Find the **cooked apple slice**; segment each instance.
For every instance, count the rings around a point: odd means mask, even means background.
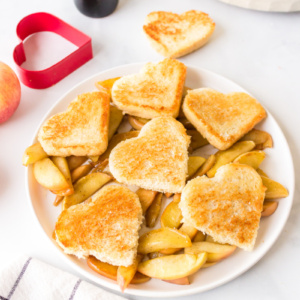
[[[100,156],[98,155],[96,156],[88,156],[88,158],[93,162],[91,163],[96,163],[98,160]]]
[[[188,180],[196,173],[201,166],[205,163],[206,159],[202,157],[198,156],[190,156],[188,160]]]
[[[226,244],[224,245],[229,245],[225,243],[221,243],[217,241],[211,236],[207,234],[205,236],[205,240],[204,241],[212,243],[215,243],[223,245]]]
[[[87,263],[90,268],[101,275],[102,275],[106,277],[112,279],[116,281],[117,280],[117,276],[118,266],[114,266],[110,264],[103,262],[97,259],[93,256],[89,256],[87,260]]]
[[[150,280],[152,278],[150,277],[145,275],[140,273],[141,272],[136,272],[133,278],[130,283],[131,284],[139,284],[144,283]]]
[[[154,227],[160,213],[161,207],[162,197],[162,193],[158,193],[155,197],[155,198],[147,210],[145,215],[146,223],[147,227],[152,228]]]
[[[114,77],[116,78],[111,78],[103,81],[99,81],[95,83],[96,88],[101,91],[103,91],[104,88],[109,94],[110,95],[111,95],[111,91],[112,87],[115,82],[116,81],[122,77]]]
[[[139,188],[136,192],[136,193],[138,196],[141,203],[142,208],[143,212],[144,215],[145,213],[154,200],[157,194],[157,192],[149,190],[143,189],[144,188]]]
[[[251,150],[255,147],[255,143],[252,141],[241,141],[243,142],[238,142],[236,143],[228,149],[226,150],[219,150],[215,155],[216,160],[215,163],[211,169],[207,172],[207,176],[210,177],[214,177],[215,174],[218,169],[222,166],[231,162],[240,155],[247,152]]]
[[[205,240],[206,239],[206,235],[202,232],[200,231],[198,231],[195,236],[193,240],[193,242],[200,242]]]
[[[257,173],[261,176],[267,177],[268,178],[269,177],[264,171],[259,168],[255,170],[258,172]]]
[[[173,198],[173,202],[178,203],[180,202],[181,198],[181,194],[179,193],[177,194],[175,194]]]
[[[205,240],[206,242],[215,243],[217,243],[212,236],[211,236],[207,234],[206,233]],[[221,244],[220,242],[219,244]]]
[[[179,230],[181,232],[189,236],[191,240],[193,239],[196,234],[197,234],[198,230],[192,226],[188,225],[185,223],[183,223]],[[160,250],[160,252],[159,253],[167,255],[173,254],[181,250],[183,248],[168,248],[170,249],[166,249]]]
[[[174,193],[165,193],[164,196],[165,194],[166,198],[170,198],[173,194]]]
[[[284,198],[288,196],[289,194],[287,190],[284,186],[277,182],[269,178],[262,176],[261,176],[263,184],[267,189],[265,195],[265,199],[273,199]]]
[[[232,252],[233,251],[236,249],[236,246],[233,246],[225,244],[221,244],[204,241],[202,242],[194,242],[191,247],[186,248],[185,251],[188,254],[197,254],[201,252],[216,253]]]
[[[71,172],[71,178],[73,183],[74,183],[81,178],[85,176],[92,170],[93,166],[90,164],[85,164],[87,165],[82,165],[78,167]]]
[[[271,148],[273,147],[273,143],[272,138],[270,134],[264,131],[259,130],[255,129],[252,129],[251,131],[247,133],[244,137],[239,140],[242,141],[253,141],[256,145],[255,149],[260,150],[262,150],[266,148]]]
[[[158,252],[151,252],[153,253],[148,253],[148,255],[149,259],[153,259],[158,257],[162,257],[166,255],[167,254],[165,254]]]
[[[139,121],[139,122],[144,124],[144,125],[150,121],[151,121],[151,119],[147,119],[135,116],[134,118]]]
[[[67,189],[55,191],[56,190],[50,190],[53,194],[64,197],[70,195],[72,195],[74,193],[74,189],[67,188]]]
[[[173,202],[170,202],[163,212],[161,218],[161,226],[163,227],[178,228],[182,222],[183,217],[180,209],[177,202],[171,201]]]
[[[244,164],[248,165],[254,168],[254,169],[258,169],[260,165],[265,158],[265,152],[261,151],[251,151],[242,154],[236,158],[233,162],[237,163]]]
[[[64,198],[64,196],[61,196],[57,195],[53,203],[54,206],[58,206],[62,201]]]
[[[185,277],[197,272],[206,261],[207,257],[207,253],[202,253],[198,255],[190,254],[183,254],[160,257],[150,260],[144,261],[138,265],[138,271],[141,273],[153,278],[156,278],[166,280],[171,280]]]
[[[113,136],[117,130],[123,119],[123,114],[121,110],[120,110],[116,107],[111,105],[110,108],[109,128],[108,133],[108,140],[110,141]]]
[[[127,267],[121,266],[118,267],[117,274],[117,282],[120,287],[122,292],[126,289],[128,285],[132,280],[137,270],[138,265],[141,261],[143,257],[142,255],[138,254],[136,258],[134,260],[133,264]]]
[[[225,258],[232,254],[235,250],[236,246],[227,245],[208,242],[204,241],[206,242],[194,242],[191,247],[185,248],[184,252],[187,254],[198,254],[203,252],[207,252],[208,253],[207,260],[208,263],[213,262],[215,262]]]
[[[261,214],[261,217],[267,217],[273,214],[276,210],[278,206],[278,202],[274,201],[265,201],[263,205],[263,210]]]
[[[134,129],[139,130],[148,122],[151,120],[143,118],[142,118],[134,116],[135,117],[131,116],[130,116],[129,115],[128,120],[130,124]]]
[[[158,252],[164,255],[170,255],[175,253],[183,249],[181,248],[165,248],[167,249],[163,249]]]
[[[118,267],[101,261],[92,256],[88,256],[87,263],[90,268],[99,274],[103,276],[111,279],[117,281],[117,277]],[[150,280],[151,278],[145,275],[138,272],[136,272],[133,278],[130,283],[134,284],[138,284],[146,282]]]
[[[216,159],[215,155],[210,155],[208,158],[200,168],[194,175],[189,178],[190,180],[195,178],[199,176],[202,176],[208,172],[212,167],[215,163]]]
[[[69,188],[64,192],[58,194],[61,196],[70,195],[74,193],[74,191],[71,176],[69,168],[68,163],[65,157],[53,156],[51,159],[56,166],[58,168],[65,178],[69,186]]]
[[[207,253],[207,263],[215,263],[226,258],[232,254],[234,252],[232,251],[233,252],[221,253]]]
[[[33,168],[33,173],[35,178],[39,184],[48,189],[54,192],[57,192],[66,190],[70,187],[66,179],[63,175],[55,165],[50,158],[45,158],[43,159],[38,161],[34,163]]]
[[[97,163],[92,171],[92,173],[99,172],[103,172],[104,170],[107,166],[109,162],[109,159],[107,158],[103,159],[105,160],[101,160],[97,162]]]
[[[56,191],[55,190],[51,190],[49,191],[56,195],[59,196],[65,197],[66,196],[71,195],[75,192],[73,191],[75,190],[68,188],[64,190],[60,190]]]
[[[189,148],[189,152],[191,153],[197,149],[208,144],[208,141],[196,130],[187,130],[187,133],[190,137],[191,135],[191,142]]]
[[[202,268],[207,268],[212,266],[216,264],[218,262],[207,262],[200,268],[204,269]]]
[[[163,280],[163,281],[174,284],[181,285],[189,285],[190,283],[189,279],[186,275],[186,277],[170,280]]]
[[[104,185],[113,179],[112,178],[112,177],[104,173],[91,173],[80,179],[74,184],[74,192],[71,196],[66,196],[63,201],[63,205],[62,209],[66,209],[73,205],[79,204],[87,199],[91,196]]]
[[[137,130],[141,130],[142,128],[145,124],[139,121],[134,117],[133,116],[129,116],[128,119],[129,124],[133,127],[132,128],[136,129]]]
[[[70,171],[72,171],[83,164],[83,163],[87,161],[88,158],[85,156],[71,156],[67,157],[67,159]]]
[[[145,254],[158,251],[165,249],[172,248],[183,248],[191,246],[191,241],[189,237],[185,234],[176,229],[173,229],[166,227],[161,228],[147,232],[140,237],[139,240],[138,253]]]
[[[27,148],[24,153],[23,155],[22,162],[24,166],[28,166],[28,165],[36,162],[44,158],[48,157],[47,153],[44,151],[40,143],[35,143]]]
[[[106,150],[99,158],[99,160],[100,162],[106,159],[108,159],[111,152],[114,147],[122,141],[124,141],[127,139],[133,138],[138,136],[139,132],[140,131],[128,131],[130,132],[126,132],[114,135],[110,141]]]
[[[179,230],[179,231],[184,233],[188,235],[189,236],[192,241],[196,235],[198,231],[195,227],[192,226],[187,224],[188,223],[183,223]]]

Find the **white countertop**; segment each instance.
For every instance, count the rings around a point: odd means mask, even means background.
[[[77,275],[57,254],[34,219],[25,193],[24,168],[21,163],[23,151],[30,144],[33,134],[44,115],[57,99],[75,85],[90,76],[103,70],[124,64],[163,59],[150,46],[142,31],[142,24],[147,13],[157,10],[171,11],[180,13],[192,9],[202,10],[210,15],[216,23],[216,30],[209,43],[199,50],[180,59],[183,63],[208,69],[234,81],[256,96],[273,115],[281,127],[288,141],[292,152],[296,174],[296,190],[291,214],[281,235],[266,256],[248,271],[236,279],[211,291],[192,296],[184,297],[184,299],[258,299],[299,299],[300,295],[299,281],[300,257],[300,193],[299,189],[300,181],[298,174],[300,166],[300,140],[299,136],[300,118],[300,13],[268,13],[246,10],[224,4],[215,0],[120,0],[117,10],[110,16],[103,19],[91,19],[79,14],[72,1],[9,0],[1,2],[0,17],[0,60],[16,69],[12,57],[13,49],[18,42],[15,32],[17,22],[30,13],[41,11],[52,13],[92,37],[94,58],[53,87],[43,90],[34,90],[22,85],[22,96],[20,106],[10,120],[0,126],[0,245],[0,267],[22,253],[35,257]],[[141,297],[127,296],[131,299],[142,299]]]

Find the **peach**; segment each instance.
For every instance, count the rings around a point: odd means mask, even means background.
[[[4,63],[0,62],[0,124],[8,120],[13,114],[17,108],[19,104],[21,96],[21,88],[20,83],[16,75],[12,69]]]

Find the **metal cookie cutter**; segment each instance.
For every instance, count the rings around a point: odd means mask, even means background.
[[[91,41],[91,38],[75,28],[53,15],[43,12],[39,12],[27,16],[21,20],[17,26],[16,32],[21,41],[21,43],[14,48],[13,56],[22,83],[29,87],[37,89],[41,89],[49,87],[53,85],[74,71],[93,57]],[[61,36],[78,47],[79,48],[52,66],[43,70],[27,70],[21,67],[22,63],[26,61],[26,58],[23,45],[23,41],[29,36],[40,31],[51,31]]]

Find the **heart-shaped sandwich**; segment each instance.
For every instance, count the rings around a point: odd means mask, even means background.
[[[215,24],[211,18],[207,14],[200,11],[191,10],[179,15],[174,13],[162,11],[153,12],[147,15],[143,29],[151,44],[155,50],[166,57],[175,58],[185,55],[203,46],[208,41],[214,30]]]
[[[201,89],[189,90],[182,105],[184,114],[187,118],[195,127],[209,142],[211,144],[220,150],[224,150],[228,148],[232,145],[255,126],[259,122],[266,117],[266,112],[259,102],[248,94],[240,92],[235,92],[227,94],[223,94],[212,89],[208,88],[199,88]]]
[[[142,208],[138,196],[127,188],[119,185],[112,185],[103,188],[90,199],[81,204],[75,205],[63,211],[58,218],[55,229],[56,240],[67,254],[73,254],[80,258],[84,258],[91,255],[104,262],[116,265],[128,266],[132,264],[137,252],[138,240],[138,234],[142,221]]]
[[[112,151],[109,158],[109,168],[113,175],[119,182],[138,186],[150,190],[173,193],[177,193],[181,192],[185,184],[187,174],[188,152],[187,150],[190,142],[190,138],[186,133],[186,131],[182,124],[171,117],[159,117],[152,120],[145,125],[140,132],[138,137],[122,142],[115,147]]]
[[[252,167],[235,163],[231,163],[221,167],[213,178],[209,178],[205,176],[198,177],[188,182],[183,191],[181,196],[181,200],[179,205],[185,221],[199,230],[212,236],[218,242],[234,245],[249,251],[253,249],[257,235],[266,188],[263,186],[262,179]]]
[[[158,63],[149,63],[144,66],[140,73],[131,75],[125,76],[115,82],[112,88],[112,99],[118,108],[131,115],[149,119],[160,116],[168,115],[169,116],[177,117],[179,112],[182,96],[186,74],[186,66],[182,63],[176,60],[170,59],[166,59]]]
[[[56,114],[46,121],[41,128],[38,135],[38,139],[44,150],[48,155],[57,156],[67,156],[74,155],[78,156],[93,155],[100,155],[106,150],[108,142],[109,103],[110,99],[108,94],[104,92],[93,92],[79,95],[76,99],[69,104],[68,109],[64,112]]]

